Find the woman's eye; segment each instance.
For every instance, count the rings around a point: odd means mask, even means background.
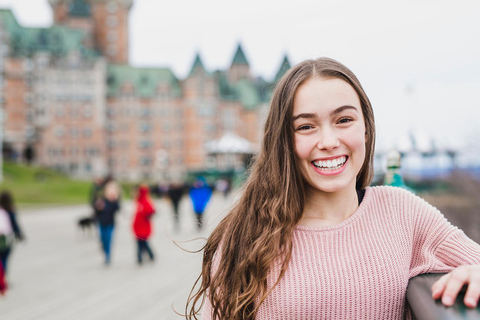
[[[309,125],[303,125],[299,127],[298,126],[297,131],[305,130],[308,130],[313,128],[313,126]]]
[[[345,123],[353,121],[353,119],[351,118],[342,118],[337,122],[340,123]]]

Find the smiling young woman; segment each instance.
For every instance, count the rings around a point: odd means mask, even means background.
[[[303,62],[290,69],[279,82],[274,92],[264,130],[263,143],[240,199],[210,235],[204,249],[202,272],[198,280],[200,287],[192,290],[186,309],[187,319],[196,318],[200,311],[198,303],[205,301],[202,313],[203,319],[403,319],[406,311],[405,293],[409,278],[424,272],[453,272],[434,286],[433,296],[449,306],[464,283],[471,283],[465,299],[467,306],[475,306],[480,295],[480,266],[480,247],[447,221],[439,211],[411,193],[394,187],[368,187],[372,179],[375,130],[372,107],[356,76],[336,60],[321,58]]]

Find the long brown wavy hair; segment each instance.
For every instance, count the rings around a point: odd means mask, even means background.
[[[282,270],[273,288],[284,274],[291,257],[292,247],[292,234],[303,213],[305,201],[305,183],[297,166],[292,125],[293,102],[296,91],[306,80],[315,77],[342,79],[351,85],[359,96],[366,127],[366,153],[364,163],[357,176],[356,189],[363,189],[371,183],[373,172],[373,161],[375,138],[374,116],[370,102],[356,76],[346,67],[333,59],[321,58],[315,60],[307,60],[291,68],[281,79],[276,86],[264,128],[262,147],[254,163],[240,199],[210,235],[204,248],[202,270],[190,294],[186,307],[186,319],[196,319],[205,298],[209,299],[212,306],[212,319],[254,319],[260,305],[270,293],[267,286],[267,275],[274,261],[281,261]]]

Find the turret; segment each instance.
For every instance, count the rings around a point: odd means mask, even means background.
[[[86,45],[97,49],[111,62],[120,64],[124,64],[128,63],[128,16],[133,0],[48,0],[53,10],[54,24],[62,25],[77,29],[83,30],[86,34]]]
[[[234,83],[241,79],[250,79],[250,69],[249,64],[246,58],[240,43],[239,43],[228,73],[230,82]]]

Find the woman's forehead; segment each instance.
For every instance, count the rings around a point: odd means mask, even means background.
[[[294,97],[294,101],[293,110],[294,114],[299,112],[308,111],[314,111],[319,112],[332,110],[345,105],[349,105],[360,108],[360,100],[354,88],[350,84],[343,80],[338,78],[325,78],[315,77],[309,79],[300,86],[298,88]]]

